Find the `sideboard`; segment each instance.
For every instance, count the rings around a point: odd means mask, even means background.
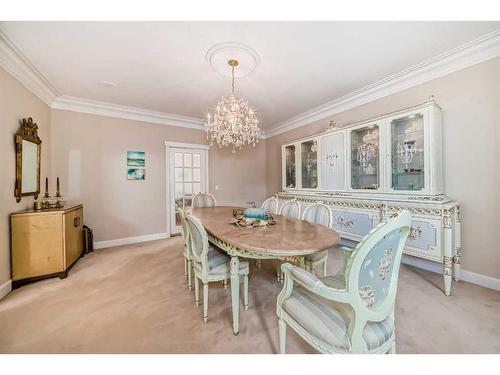
[[[330,126],[325,132],[290,142],[282,145],[282,191],[276,195],[281,205],[286,200],[295,199],[303,206],[320,201],[329,206],[333,215],[332,229],[340,233],[344,240],[359,241],[375,226],[401,210],[408,210],[412,213],[413,219],[409,237],[404,251],[406,255],[421,258],[442,264],[445,294],[450,296],[452,279],[459,280],[461,248],[460,241],[460,204],[444,195],[442,159],[442,129],[441,110],[432,97],[427,102],[343,127]]]
[[[408,200],[384,199],[385,200],[342,196],[327,193],[307,194],[281,192],[276,195],[279,201],[279,207],[287,200],[295,199],[299,202],[302,212],[307,205],[317,202],[322,202],[330,208],[332,213],[332,228],[340,234],[343,239],[359,242],[371,229],[381,222],[385,222],[392,215],[402,210],[410,210],[413,218],[409,236],[404,250],[404,254],[443,264],[444,293],[449,296],[451,292],[452,275],[457,282],[460,276],[460,213],[458,203],[442,197],[433,200],[425,198]]]
[[[66,279],[69,268],[81,257],[84,247],[83,224],[83,206],[79,204],[71,204],[59,209],[54,209],[37,211],[31,210],[22,211],[11,214],[11,245],[12,285],[14,289],[28,282],[48,277],[58,276]]]

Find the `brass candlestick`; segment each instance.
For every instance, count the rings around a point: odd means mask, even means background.
[[[45,186],[45,198],[50,198],[50,196],[48,190],[48,177],[46,177]]]
[[[57,185],[56,183],[57,188],[56,193],[56,197],[61,197],[60,190],[60,181],[58,176],[57,178]]]

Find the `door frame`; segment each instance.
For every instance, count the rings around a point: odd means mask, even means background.
[[[165,141],[165,164],[166,178],[165,182],[166,210],[166,219],[167,231],[166,229],[167,238],[171,238],[171,207],[172,203],[170,195],[170,173],[169,154],[172,149],[177,148],[186,148],[196,150],[201,150],[206,151],[205,165],[206,171],[206,192],[209,193],[209,151],[209,146],[205,144],[186,143],[180,142],[175,142]]]

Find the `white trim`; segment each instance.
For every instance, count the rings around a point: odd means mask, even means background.
[[[7,37],[0,29],[0,66],[16,79],[31,92],[38,97],[48,105],[50,106],[54,99],[59,95],[57,91],[47,80],[30,62],[22,53]]]
[[[464,281],[484,287],[495,290],[500,291],[500,280],[492,277],[480,274],[465,270],[460,270],[460,280]],[[442,274],[442,264],[422,259],[416,258],[409,256],[403,256],[402,263],[435,273]]]
[[[12,291],[12,280],[9,280],[5,282],[0,286],[0,299],[1,299],[6,296],[6,295]]]
[[[168,238],[167,233],[154,233],[156,234],[151,234],[132,237],[112,240],[103,241],[99,241],[94,243],[94,248],[99,249],[130,244],[138,243],[143,242],[163,239]]]
[[[207,150],[209,149],[209,145],[203,144],[187,143],[179,142],[175,142],[165,141],[164,144],[168,147],[186,148],[199,149]]]
[[[51,107],[55,109],[86,113],[116,118],[126,119],[139,121],[158,124],[203,130],[205,129],[203,120],[197,118],[177,115],[156,111],[121,105],[63,95],[59,97],[52,102]]]
[[[478,274],[470,271],[462,270],[460,274],[461,279],[468,282],[499,291],[500,291],[500,280],[486,275]]]
[[[407,69],[324,104],[293,117],[273,127],[264,134],[264,138],[269,138],[345,111],[432,80],[496,57],[500,56],[500,29],[484,36]]]
[[[167,227],[166,229],[167,237],[171,237],[171,227],[170,223],[171,219],[171,195],[169,190],[170,180],[169,152],[171,148],[183,148],[206,151],[205,155],[206,191],[208,194],[210,189],[209,178],[209,145],[203,144],[190,143],[180,142],[176,142],[164,141],[165,147],[165,185],[166,207],[166,221]]]

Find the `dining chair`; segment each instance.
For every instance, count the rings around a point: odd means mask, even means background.
[[[295,200],[286,201],[281,207],[279,211],[280,215],[281,215],[298,219],[300,218],[300,204],[294,199]]]
[[[280,207],[279,214],[285,216],[297,219],[301,218],[300,217],[300,204],[294,199],[287,201]],[[276,273],[277,281],[282,282],[284,281],[284,276],[281,270],[282,261],[278,260]]]
[[[320,202],[318,202],[310,205],[305,208],[302,215],[302,219],[311,223],[318,224],[325,226],[330,228],[332,221],[332,215],[331,211],[328,206]],[[305,269],[313,273],[314,273],[317,267],[321,265],[323,266],[323,276],[326,276],[327,269],[328,249],[312,254],[308,255],[304,257]]]
[[[184,241],[183,253],[184,261],[184,268],[185,278],[188,282],[188,288],[191,292],[192,288],[192,256],[190,248],[189,232],[186,219],[186,215],[189,215],[186,211],[179,207],[177,209],[180,218],[182,229],[182,234]]]
[[[264,209],[265,212],[271,214],[276,214],[278,213],[278,209],[279,201],[276,197],[270,197],[263,202],[261,208]]]
[[[197,193],[192,200],[192,207],[212,207],[216,206],[216,200],[214,196],[208,193]]]
[[[193,267],[195,278],[195,305],[199,306],[199,281],[203,282],[203,308],[203,319],[206,324],[208,320],[208,286],[209,282],[227,281],[231,277],[230,270],[230,262],[231,258],[221,250],[209,243],[207,234],[203,226],[197,218],[191,215],[186,215],[186,220],[189,232],[189,237],[191,248],[191,252],[194,263]],[[249,265],[249,261],[239,261],[239,275],[243,276],[244,298],[244,309],[248,311],[248,285]]]
[[[336,275],[320,278],[305,270],[287,263],[282,266],[285,277],[284,286],[277,299],[277,310],[279,330],[280,352],[284,355],[286,346],[286,330],[288,325],[314,348],[323,353],[396,353],[394,314],[397,284],[402,254],[411,222],[411,214],[407,211],[401,211],[398,216],[380,224],[369,232],[354,250],[346,248],[344,252],[344,265]]]

